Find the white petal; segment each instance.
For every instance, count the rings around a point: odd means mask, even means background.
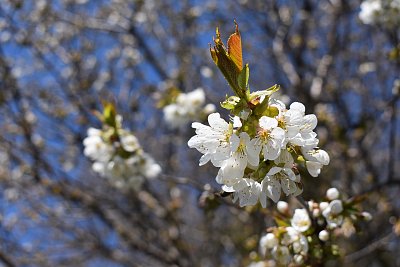
[[[221,118],[219,113],[213,113],[208,116],[208,121],[210,126],[214,129],[220,132],[224,132],[225,131],[229,128],[229,124],[224,120]]]
[[[281,178],[281,183],[282,189],[287,196],[296,192],[297,191],[297,187],[295,182],[294,182],[288,178]]]
[[[89,129],[88,127],[87,134],[89,136],[100,136],[102,132],[100,129],[95,129],[97,128],[90,127]]]
[[[247,145],[250,141],[250,139],[249,135],[245,132],[241,132],[239,136],[240,137],[240,141]]]
[[[297,181],[297,178],[295,174],[291,168],[284,168],[283,170],[289,179],[293,181]]]
[[[248,158],[248,162],[253,166],[258,166],[259,163],[260,153],[261,146],[256,145],[257,141],[258,140],[252,139],[246,146],[246,150]]]
[[[268,160],[275,160],[279,155],[281,150],[281,146],[273,140],[269,140],[268,142],[264,144],[263,149],[263,154],[265,159]]]
[[[264,116],[263,116],[259,119],[259,123],[260,127],[264,129],[265,130],[270,130],[278,126],[278,121],[275,119],[270,117]]]
[[[293,166],[294,162],[294,160],[291,154],[286,149],[282,149],[279,156],[274,162],[277,164],[284,164],[285,167],[291,168]]]
[[[267,199],[267,195],[266,192],[262,190],[263,186],[263,184],[261,184],[261,190],[259,198],[261,205],[264,208],[266,208],[267,202],[266,203]]]
[[[266,176],[266,177],[263,181],[262,188],[263,192],[265,192],[268,197],[272,199],[275,203],[279,200],[281,192],[281,185],[277,179],[275,177],[271,176]]]
[[[232,187],[234,186],[231,186],[223,185],[222,188],[223,191],[228,192],[235,192],[236,190]]]
[[[305,112],[305,107],[302,103],[298,102],[293,102],[290,106],[290,110],[295,110],[303,114],[304,116]]]
[[[307,151],[304,147],[302,150],[302,153],[307,160],[311,161],[315,161],[320,163],[323,165],[328,165],[330,161],[330,158],[327,152],[323,150],[320,149],[316,150],[312,149]]]
[[[276,174],[280,172],[282,169],[283,168],[275,166],[273,167],[268,171],[267,175],[271,176]]]
[[[211,155],[209,154],[205,154],[200,158],[199,165],[199,166],[203,166],[205,164],[211,159]]]
[[[322,166],[324,166],[321,163],[312,161],[306,161],[306,165],[307,169],[311,176],[316,177],[320,174]]]
[[[236,134],[232,134],[230,138],[230,147],[232,152],[235,152],[238,148],[240,144],[240,139]]]
[[[219,169],[219,170],[216,177],[216,182],[219,184],[223,184],[223,173],[222,169]]]
[[[231,158],[227,159],[223,164],[221,168],[221,169],[223,173],[222,175],[224,180],[227,179],[242,178],[244,174],[244,171],[247,165],[247,158],[244,154],[240,153],[234,153]]]
[[[319,162],[324,165],[328,165],[330,161],[330,158],[327,152],[321,149],[320,148],[315,156],[315,157],[318,161]]]
[[[314,130],[317,125],[317,118],[314,114],[311,114],[304,116],[303,121],[302,131],[309,132],[313,130]]]
[[[261,190],[261,185],[257,182],[253,180],[249,179],[244,179],[248,182],[248,186],[237,192],[238,193],[240,202],[239,203],[241,207],[251,205],[255,205],[258,201]]]
[[[284,141],[285,137],[285,132],[282,128],[278,127],[277,127],[271,131],[270,136],[280,144],[282,145]]]
[[[238,128],[242,127],[242,123],[239,117],[237,116],[236,115],[233,119],[233,126],[234,128]]]

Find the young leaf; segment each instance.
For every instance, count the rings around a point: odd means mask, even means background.
[[[238,77],[238,84],[242,91],[247,91],[248,87],[249,73],[249,67],[247,63],[240,73]]]
[[[224,44],[221,39],[220,33],[218,27],[216,30],[216,36],[214,39],[214,45],[212,48],[210,45],[210,53],[213,60],[220,70],[237,96],[244,99],[247,99],[246,90],[242,90],[238,83],[238,77],[241,72],[243,67],[242,58],[242,52],[240,35],[239,33],[237,23],[236,25],[236,30],[234,34],[232,34],[228,41],[228,49],[226,49]]]
[[[240,100],[240,98],[236,96],[229,96],[231,97],[227,97],[225,101],[221,102],[221,107],[226,108],[224,109],[230,110],[234,109],[237,104]]]
[[[228,53],[231,58],[240,71],[243,67],[242,52],[241,38],[239,30],[238,25],[235,20],[235,33],[232,34],[229,38],[227,43],[228,49]]]
[[[275,85],[265,90],[258,91],[251,93],[250,97],[250,101],[259,97],[265,96],[268,97],[273,93],[279,90],[280,88],[280,86],[276,84]]]
[[[107,102],[103,104],[104,106],[103,115],[104,123],[114,128],[116,128],[117,127],[116,122],[116,111],[115,107],[112,103],[108,102]]]

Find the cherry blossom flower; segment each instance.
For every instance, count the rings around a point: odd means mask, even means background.
[[[308,214],[307,210],[303,209],[296,209],[292,219],[291,222],[292,227],[298,231],[300,232],[304,232],[308,230],[309,229],[311,225],[311,221]]]
[[[213,113],[208,116],[208,120],[210,127],[197,122],[192,123],[192,127],[196,129],[196,135],[191,138],[188,142],[188,147],[195,148],[204,155],[201,157],[199,165],[201,166],[205,164],[211,160],[215,167],[220,167],[224,161],[230,157],[231,150],[231,146],[230,141],[232,134],[232,128],[226,121],[221,118],[219,113]]]
[[[251,141],[252,145],[255,149],[254,153],[259,154],[262,148],[263,155],[265,160],[275,160],[279,155],[285,139],[285,132],[282,128],[278,127],[278,122],[276,119],[264,116],[259,119],[259,124],[260,128],[257,134],[257,137]]]

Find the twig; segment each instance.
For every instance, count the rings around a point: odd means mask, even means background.
[[[371,253],[379,248],[381,248],[387,244],[395,235],[392,231],[390,233],[375,241],[363,248],[346,256],[345,259],[345,263],[350,263],[356,261],[361,258]]]

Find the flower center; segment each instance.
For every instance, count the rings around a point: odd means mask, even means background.
[[[237,151],[241,153],[244,153],[246,146],[245,142],[243,141],[245,140],[240,140],[240,141]]]
[[[286,129],[286,123],[283,116],[279,116],[277,119],[278,123],[278,127],[283,128],[281,129]]]
[[[266,140],[270,139],[270,133],[272,133],[268,130],[265,130],[261,128],[260,129],[257,133],[257,134],[262,140]]]

